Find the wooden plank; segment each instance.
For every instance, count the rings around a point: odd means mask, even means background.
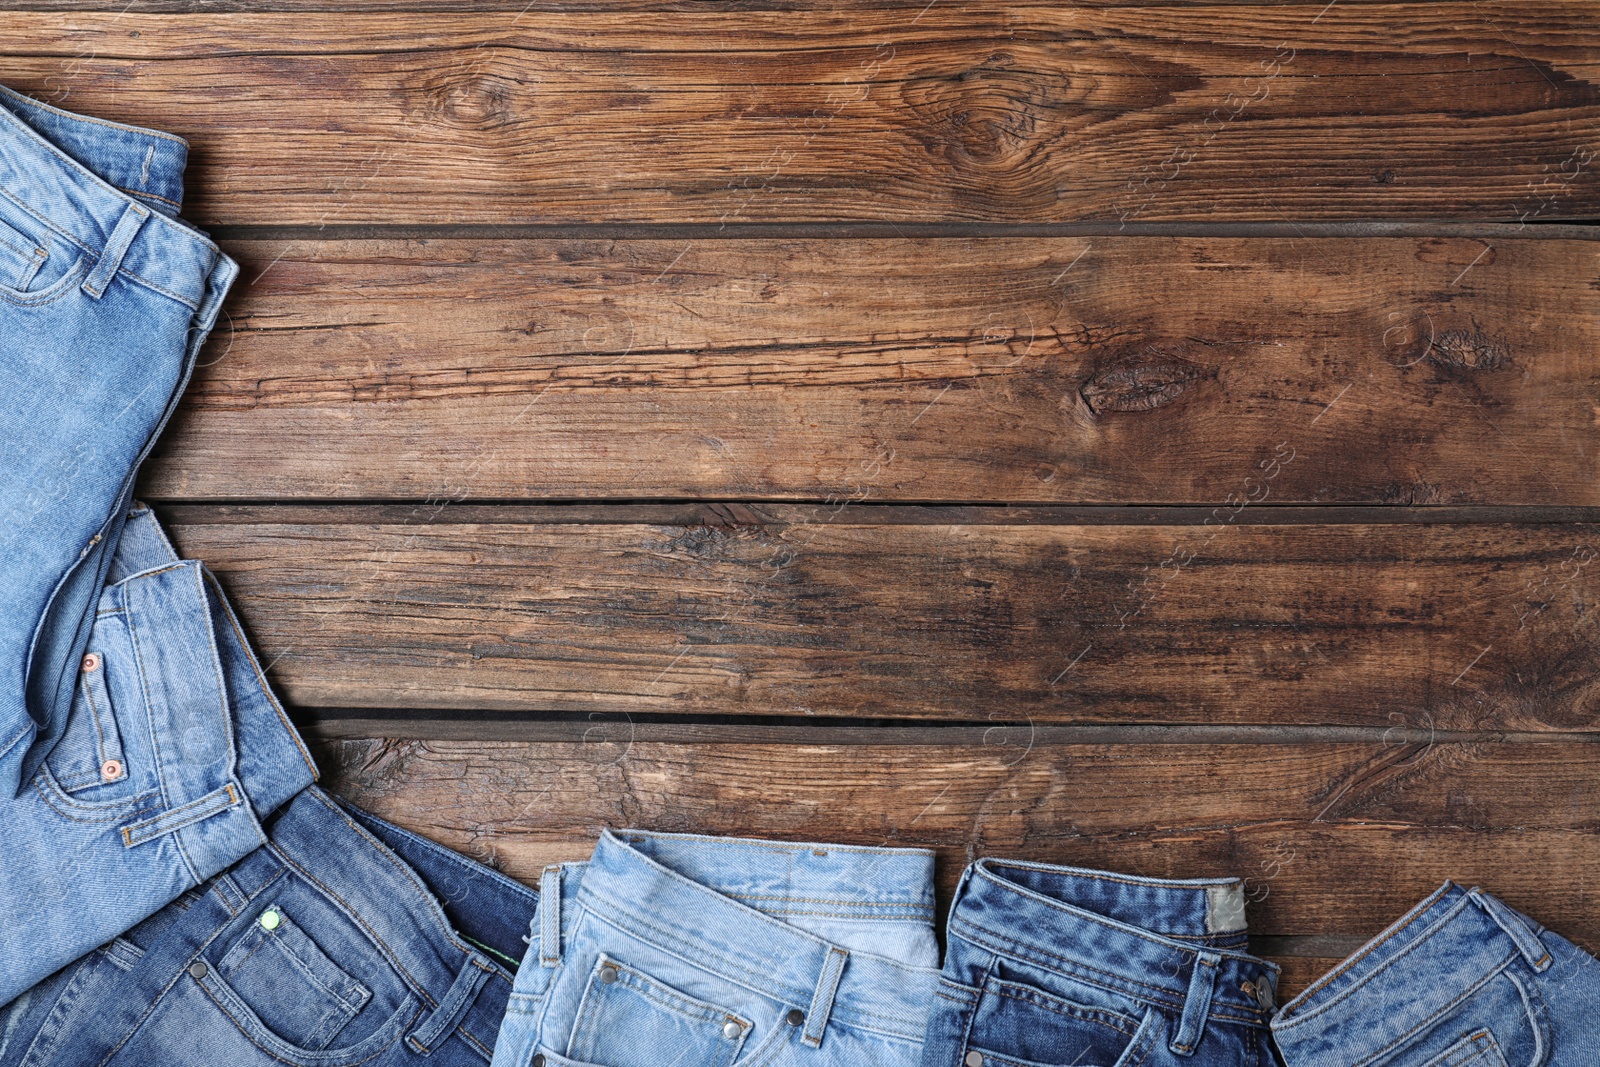
[[[776,240],[265,241],[229,245],[245,264],[238,293],[143,484],[154,498],[470,500],[700,498],[1092,503],[1307,502],[1600,505],[1594,352],[1600,349],[1600,243],[1418,236],[1380,239],[1100,238],[822,241]]]
[[[820,507],[781,523],[736,516],[715,524],[454,524],[446,508],[415,524],[175,524],[181,551],[211,563],[236,598],[275,680],[294,703],[315,707],[818,716],[879,719],[917,717],[985,723],[1136,722],[1335,724],[1423,729],[1593,730],[1600,694],[1594,627],[1596,528],[1588,524],[1253,526],[882,525],[835,521]]]
[[[946,904],[961,867],[976,855],[994,855],[1168,877],[1232,875],[1247,878],[1250,928],[1256,935],[1366,938],[1447,879],[1481,885],[1570,938],[1600,949],[1600,848],[1600,760],[1595,746],[1468,744],[1221,746],[951,746],[946,748],[670,745],[611,739],[587,744],[350,741],[317,747],[327,785],[364,807],[531,882],[546,863],[582,859],[604,826],[938,849],[941,898]]]
[[[1600,149],[1600,34],[1589,0],[1469,0],[1333,6],[1315,3],[1151,6],[908,5],[852,11],[556,10],[496,14],[353,12],[318,19],[297,11],[240,13],[14,12],[0,25],[0,51],[14,87],[102,117],[172,128],[197,143],[191,198],[196,217],[210,223],[669,221],[723,224],[744,220],[929,219],[1006,221],[1339,218],[1584,218],[1600,206],[1593,162]]]

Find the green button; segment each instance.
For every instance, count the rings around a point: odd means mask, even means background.
[[[275,930],[280,924],[282,920],[282,915],[275,909],[264,912],[260,917],[259,922],[262,928],[268,931]]]

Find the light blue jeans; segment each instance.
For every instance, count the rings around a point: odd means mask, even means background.
[[[100,593],[65,730],[18,797],[0,794],[0,1004],[4,1004],[64,966],[110,940],[266,842],[261,821],[316,779],[312,759],[270,689],[215,581],[199,562],[180,560],[148,508],[133,506],[107,570],[108,585]]]
[[[0,603],[0,797],[15,796],[27,784],[65,729],[96,607],[130,502],[136,468],[172,410],[238,268],[205,236],[177,220],[187,146],[175,137],[66,113],[0,88]]]
[[[673,1064],[718,1067],[917,1067],[938,978],[931,853],[923,850],[864,848],[607,830],[589,863],[549,868],[541,881],[539,909],[496,1046],[493,1067],[662,1067]]]
[[[1284,1008],[1271,1025],[1287,1067],[1593,1067],[1600,1062],[1600,961],[1487,893],[1448,883]]]

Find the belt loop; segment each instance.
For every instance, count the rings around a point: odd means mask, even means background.
[[[1177,1033],[1173,1037],[1170,1048],[1176,1055],[1191,1056],[1202,1038],[1222,958],[1220,954],[1210,951],[1200,951],[1192,972],[1191,979]]]
[[[146,219],[151,215],[150,210],[137,203],[130,203],[112,232],[94,268],[81,284],[82,290],[97,300],[101,297],[120,267],[122,260]]]
[[[806,1013],[805,1028],[802,1035],[802,1043],[813,1048],[820,1047],[823,1034],[830,1017],[835,995],[849,956],[848,950],[830,944],[812,1001]]]
[[[1483,892],[1476,887],[1468,891],[1468,895],[1511,939],[1528,964],[1537,973],[1541,973],[1551,965],[1553,958],[1526,920],[1492,895]]]
[[[441,1043],[471,1006],[481,988],[490,976],[492,964],[477,954],[471,954],[438,1007],[424,1018],[421,1022],[407,1037],[407,1043],[416,1051],[428,1056]]]
[[[547,968],[558,968],[561,961],[561,948],[562,868],[557,864],[545,868],[539,883],[540,897],[538,913],[540,925],[540,965]]]

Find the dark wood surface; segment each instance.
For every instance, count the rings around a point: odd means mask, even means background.
[[[191,139],[190,210],[245,267],[182,407],[140,483],[183,549],[216,569],[338,793],[527,881],[613,826],[936,847],[942,901],[971,857],[999,855],[1156,875],[1245,877],[1254,942],[1300,989],[1446,878],[1482,885],[1592,950],[1600,946],[1600,690],[1595,683],[1600,526],[1600,25],[1590,1],[899,3],[894,0],[751,0],[711,9],[689,0],[133,0],[0,0],[0,81],[72,109],[170,130]]]
[[[1600,114],[1600,26],[1589,0],[1452,0],[1383,4],[958,4],[918,2],[743,10],[626,3],[518,10],[348,11],[323,20],[299,10],[234,13],[225,2],[164,15],[110,5],[67,13],[14,11],[0,29],[9,80],[71,106],[123,120],[179,127],[200,145],[193,208],[203,222],[700,222],[859,220],[1025,221],[1198,219],[1583,218],[1600,204],[1588,165]]]

